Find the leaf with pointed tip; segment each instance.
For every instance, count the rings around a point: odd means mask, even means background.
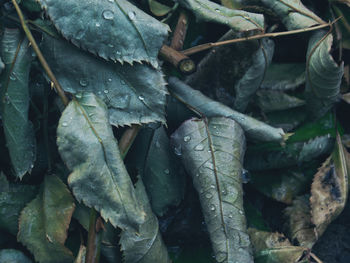
[[[6,67],[0,78],[1,87],[0,92],[0,112],[2,119],[6,141],[15,175],[21,179],[28,172],[33,168],[36,154],[35,136],[32,124],[28,119],[29,105],[29,91],[28,86],[31,61],[31,52],[28,46],[28,40],[20,33],[19,29],[5,29],[1,43],[1,54]]]
[[[307,54],[306,79],[306,91],[305,89],[308,109],[314,118],[317,118],[322,116],[333,107],[334,104],[338,99],[342,77],[344,73],[344,63],[342,62],[338,65],[335,61],[331,54],[330,54],[333,42],[333,38],[332,34],[325,33],[324,31],[316,31],[309,40],[309,44]]]
[[[42,46],[43,53],[58,80],[66,91],[74,94],[78,92],[92,92],[103,100],[107,105],[109,109],[109,117],[110,123],[116,126],[154,122],[165,122],[164,116],[167,90],[165,84],[161,71],[152,68],[146,65],[121,65],[110,62],[106,62],[87,53],[78,49],[66,41],[59,40],[44,34],[44,38]]]
[[[293,96],[287,94],[281,91],[271,90],[264,90],[262,89],[257,92],[257,100],[256,102],[261,110],[264,112],[278,111],[283,110],[287,110],[292,108],[299,107],[305,105],[305,101]]]
[[[348,195],[348,175],[347,152],[344,148],[339,134],[338,133],[335,147],[331,157],[326,160],[315,175],[314,180],[311,186],[311,196],[310,200],[312,221],[315,225],[315,232],[319,238],[324,232],[329,224],[343,211]]]
[[[259,3],[269,9],[277,15],[281,20],[288,30],[292,30],[305,28],[313,26],[313,25],[326,23],[316,15],[302,4],[301,0],[259,0]]]
[[[292,205],[288,207],[284,210],[284,215],[286,219],[285,226],[289,237],[291,238],[292,242],[298,244],[299,246],[306,247],[311,249],[316,242],[316,238],[315,233],[313,228],[313,224],[311,221],[311,217],[309,199],[309,195],[304,195],[298,197],[294,199]]]
[[[36,261],[48,263],[73,262],[73,256],[70,250],[65,247],[64,244],[67,237],[67,230],[69,226],[72,214],[74,210],[74,200],[66,186],[57,176],[51,175],[46,175],[40,192],[34,200],[32,201],[22,210],[19,222],[18,240],[28,248],[34,255]]]
[[[9,183],[4,175],[0,173],[0,184],[2,188],[0,191],[0,229],[8,232],[14,235],[16,235],[18,231],[18,221],[21,210],[36,196],[37,192],[37,187],[33,186],[18,184]]]
[[[107,60],[117,61],[129,63],[147,61],[155,67],[158,67],[157,57],[160,49],[168,33],[169,27],[148,15],[126,0],[108,0],[103,1],[97,0],[84,1],[68,0],[64,1],[48,0],[38,0],[42,7],[46,12],[56,27],[66,39],[70,40],[73,44],[101,57]]]
[[[123,251],[125,263],[152,263],[156,262],[169,263],[171,262],[168,255],[167,249],[163,242],[159,228],[158,221],[157,217],[153,214],[147,195],[145,188],[141,179],[140,178],[136,185],[136,195],[142,204],[142,206],[146,214],[145,222],[141,224],[138,233],[127,231],[129,230],[124,230],[121,235],[120,242],[122,251]]]
[[[255,30],[264,31],[264,19],[263,15],[259,14],[252,13],[240,10],[235,10],[222,6],[211,1],[205,0],[179,0],[178,2],[183,6],[194,12],[197,18],[209,22],[216,22],[221,24],[230,26],[233,30],[238,31],[248,31]]]
[[[140,207],[136,198],[134,188],[120,155],[119,149],[111,127],[108,121],[108,114],[106,105],[98,97],[91,93],[81,93],[76,95],[77,99],[72,100],[62,114],[57,130],[57,141],[58,149],[63,160],[72,172],[69,176],[68,183],[78,201],[82,201],[89,207],[96,209],[106,221],[110,221],[114,227],[137,229],[139,224],[143,222],[144,218],[144,213]]]
[[[24,255],[21,251],[13,249],[3,249],[1,250],[0,251],[0,262],[5,263],[32,263],[32,261]]]
[[[248,231],[251,240],[252,246],[254,250],[254,254],[257,254],[259,251],[271,248],[279,247],[290,246],[292,245],[288,239],[282,233],[274,232],[263,231],[253,228],[249,228]]]
[[[260,86],[264,78],[265,73],[266,69],[271,62],[274,52],[274,42],[269,39],[261,39],[261,45],[257,52],[252,57],[253,62],[242,78],[238,80],[234,87],[236,94],[234,104],[234,108],[241,112],[244,112],[250,100]]]
[[[222,116],[235,120],[242,128],[245,132],[248,138],[260,141],[274,141],[281,142],[285,140],[285,135],[282,129],[278,128],[274,128],[266,124],[251,117],[235,111],[228,107],[216,101],[212,100],[204,95],[199,91],[193,89],[189,86],[182,82],[178,79],[174,77],[170,77],[168,81],[169,83],[169,89],[172,93],[173,96],[184,103],[207,117]]]
[[[206,121],[198,119],[190,119],[183,123],[178,130],[176,130],[172,136],[173,145],[178,148],[181,147],[182,155],[182,160],[188,173],[192,176],[194,185],[198,193],[202,208],[202,210],[212,243],[217,262],[253,262],[252,253],[250,246],[249,236],[246,231],[246,219],[244,214],[243,205],[242,178],[241,177],[243,156],[245,149],[245,139],[243,131],[239,125],[232,119],[221,117],[213,117]]]

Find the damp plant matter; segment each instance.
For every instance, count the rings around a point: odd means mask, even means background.
[[[337,0],[310,1],[290,0],[146,0],[142,1],[122,0],[5,0],[0,4],[0,262],[79,263],[197,263],[317,263],[324,262],[318,245],[337,218],[345,217],[349,187],[350,157],[347,150],[350,127],[347,119],[349,115],[349,68],[350,2]],[[334,252],[334,263],[340,256]]]

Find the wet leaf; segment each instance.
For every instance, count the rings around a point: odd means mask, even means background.
[[[3,249],[1,250],[0,251],[0,262],[5,263],[32,263],[32,261],[25,256],[21,251],[13,249]]]
[[[157,68],[158,64],[157,59],[158,53],[167,35],[169,29],[167,25],[161,23],[145,13],[129,2],[125,0],[103,1],[96,0],[88,1],[83,1],[69,0],[65,1],[45,0],[39,0],[39,2],[56,27],[66,39],[70,40],[73,44],[101,57],[107,60],[131,63],[144,61],[148,62]]]
[[[45,34],[43,45],[43,52],[58,79],[65,90],[74,94],[78,92],[92,92],[103,100],[108,105],[110,123],[116,126],[154,122],[165,122],[164,115],[167,91],[161,71],[153,69],[146,65],[136,65],[132,66],[128,65],[121,66],[112,62],[108,63],[74,47],[66,41],[54,39]]]
[[[315,244],[316,240],[313,223],[311,221],[311,217],[309,199],[309,195],[298,196],[295,200],[294,198],[292,205],[288,207],[284,210],[284,214],[286,219],[285,227],[288,233],[288,235],[291,239],[293,243],[297,244],[303,247],[310,248]]]
[[[324,232],[329,224],[343,211],[348,195],[348,170],[346,157],[347,153],[342,144],[341,139],[339,134],[337,134],[337,141],[333,152],[329,158],[323,163],[319,170],[315,175],[311,188],[311,196],[310,200],[312,221],[315,225],[315,232],[319,238]]]
[[[285,135],[282,129],[272,127],[249,116],[240,113],[235,111],[228,107],[203,95],[200,91],[194,90],[189,86],[177,79],[172,76],[169,80],[169,88],[173,96],[196,110],[207,117],[222,116],[230,118],[236,121],[240,124],[243,130],[245,131],[248,138],[259,141],[274,141],[281,142],[285,140]]]
[[[244,112],[250,100],[260,86],[264,78],[265,72],[268,66],[271,62],[274,52],[274,41],[267,39],[263,39],[260,43],[260,47],[258,51],[252,56],[253,63],[240,80],[235,84],[234,88],[236,92],[235,97],[234,108],[239,111]]]
[[[15,175],[21,179],[28,172],[30,172],[34,165],[36,148],[34,132],[32,124],[28,119],[29,107],[29,94],[28,85],[31,60],[31,52],[28,46],[28,40],[22,35],[18,29],[5,29],[1,43],[1,55],[6,67],[0,78],[0,82],[2,86],[0,90],[0,110],[6,141]]]
[[[323,31],[316,31],[309,40],[309,45],[307,55],[306,78],[306,92],[308,109],[313,117],[317,118],[322,116],[333,107],[334,104],[338,99],[342,77],[344,73],[344,63],[342,62],[338,65],[330,54],[333,42],[333,38],[332,34],[327,34]]]
[[[67,235],[67,231],[74,208],[74,200],[66,186],[59,178],[53,175],[46,175],[41,190],[37,197],[32,201],[22,210],[19,223],[18,240],[26,246],[31,251],[38,262],[73,262],[73,255],[64,245]]]
[[[144,213],[140,207],[136,199],[134,188],[121,158],[117,142],[113,134],[112,127],[109,125],[107,107],[100,99],[91,93],[76,94],[77,99],[72,100],[64,111],[59,122],[57,133],[57,139],[58,149],[63,160],[67,166],[72,172],[69,176],[68,183],[75,197],[79,202],[83,201],[85,205],[96,209],[106,221],[110,221],[114,227],[137,229],[139,224],[143,222],[144,218]]]
[[[211,1],[205,0],[179,0],[178,2],[185,7],[189,9],[196,15],[197,19],[209,22],[214,22],[222,24],[227,25],[236,31],[246,31],[255,30],[264,31],[264,19],[263,15],[259,14],[251,13],[245,11],[239,10],[233,10],[215,3]]]
[[[182,160],[188,173],[192,176],[194,185],[199,195],[203,213],[212,244],[215,255],[218,262],[253,262],[251,251],[249,238],[246,231],[246,220],[244,215],[243,204],[242,181],[241,177],[243,156],[245,147],[245,140],[243,131],[237,123],[231,119],[222,117],[208,119],[208,122],[197,119],[190,119],[183,123],[180,127],[172,136],[174,146],[182,149]]]
[[[171,262],[168,256],[167,248],[165,246],[162,240],[157,218],[152,212],[145,188],[141,179],[140,178],[136,185],[136,195],[138,199],[142,202],[142,206],[146,214],[145,222],[141,224],[139,229],[139,233],[131,232],[126,230],[122,232],[120,241],[121,247],[123,251],[125,263],[147,263],[160,262],[169,263]]]
[[[281,91],[269,90],[264,90],[262,89],[257,92],[257,103],[260,108],[263,112],[267,112],[285,110],[305,105],[305,101],[293,96],[287,94]]]
[[[21,210],[36,196],[37,192],[37,187],[33,186],[18,184],[9,183],[4,175],[0,173],[0,183],[1,187],[0,192],[0,229],[8,232],[14,235],[17,235],[18,229],[18,221]]]

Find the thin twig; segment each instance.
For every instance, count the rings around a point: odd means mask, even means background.
[[[181,11],[178,20],[173,36],[170,46],[172,48],[179,51],[183,49],[183,46],[187,31],[188,25],[188,17],[185,11]]]
[[[61,99],[65,106],[66,105],[70,102],[69,101],[55,76],[51,70],[49,66],[41,52],[29,28],[27,25],[22,12],[16,1],[17,0],[12,0],[12,2],[16,10],[18,15],[21,22],[22,27],[28,39],[32,46],[34,51],[38,57],[39,60],[48,76],[53,83],[57,91],[57,92]]]
[[[323,263],[322,260],[317,257],[314,253],[310,252],[310,256],[318,263]]]
[[[124,132],[119,142],[119,147],[121,154],[122,158],[124,159],[133,142],[137,135],[141,127],[142,126],[134,124]]]
[[[272,38],[277,37],[288,35],[297,34],[316,30],[328,27],[330,27],[340,19],[342,17],[339,17],[330,23],[326,23],[316,26],[294,30],[288,31],[279,32],[271,33],[259,34],[251,36],[241,38],[226,40],[225,41],[213,42],[200,45],[182,51],[183,54],[187,56],[215,47],[233,44],[234,43],[242,42],[252,40],[260,39],[270,37]]]
[[[101,228],[102,230],[101,224],[100,224],[102,219],[98,216],[98,214],[95,209],[91,208],[90,211],[89,227],[87,244],[86,251],[85,263],[97,263],[99,262],[100,252],[102,233]]]

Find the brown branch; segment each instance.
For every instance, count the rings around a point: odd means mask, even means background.
[[[163,45],[161,49],[159,54],[162,59],[168,62],[174,66],[183,73],[185,74],[189,74],[193,73],[196,69],[196,66],[192,59],[191,59],[182,53],[166,45]]]
[[[124,159],[133,142],[137,135],[141,127],[142,126],[134,124],[124,132],[119,142],[119,147],[121,154],[122,158]]]
[[[99,262],[101,242],[102,234],[101,230],[103,225],[102,220],[98,215],[98,214],[94,208],[90,209],[90,215],[89,224],[88,239],[86,249],[85,263],[97,263]]]
[[[51,70],[49,66],[41,52],[29,28],[27,25],[22,12],[16,1],[17,0],[12,0],[12,2],[16,10],[20,20],[23,29],[28,39],[32,46],[34,51],[38,57],[39,60],[48,76],[54,85],[57,91],[57,92],[61,99],[65,106],[66,105],[70,102],[69,101],[55,76]]]
[[[213,42],[200,45],[187,49],[181,52],[183,54],[187,56],[215,47],[220,46],[229,45],[235,43],[265,38],[270,37],[272,38],[277,37],[288,35],[297,34],[316,30],[328,27],[330,27],[340,19],[340,17],[329,23],[325,23],[320,25],[307,28],[300,29],[288,31],[279,32],[271,33],[259,34],[247,37],[240,38],[227,40],[218,42]]]
[[[170,46],[172,48],[178,51],[183,49],[183,46],[187,31],[188,25],[188,17],[185,11],[182,11],[179,16],[178,20],[173,36]]]

